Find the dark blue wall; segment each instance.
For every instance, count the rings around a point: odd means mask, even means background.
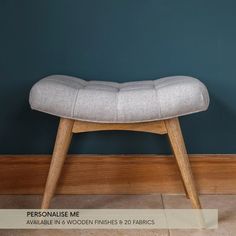
[[[184,133],[189,152],[194,153],[236,153],[236,1],[231,0],[101,0],[0,0],[0,149],[0,153],[51,153],[58,122],[58,118],[38,112],[29,110],[28,96],[31,86],[38,80],[46,75],[58,73],[77,76],[87,79],[110,80],[119,82],[150,79],[173,75],[189,75],[197,77],[206,84],[210,92],[211,102],[209,111],[181,118]],[[149,134],[117,132],[102,132],[77,135],[73,141],[71,152],[76,153],[169,153],[167,138]]]

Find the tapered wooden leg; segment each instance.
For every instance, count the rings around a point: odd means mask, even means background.
[[[179,171],[180,175],[182,184],[183,186],[185,195],[187,199],[189,199],[189,195],[184,181],[181,173],[179,168],[178,167]],[[178,163],[174,153],[173,151],[174,156],[177,166],[178,166]]]
[[[190,199],[189,198],[189,196],[186,188],[185,183],[182,176],[179,167],[178,169],[180,174],[182,185],[183,183],[183,186],[186,198]],[[178,167],[178,165],[177,161],[175,155],[175,154],[173,150],[173,148],[171,142],[170,143],[170,147],[171,145],[172,152],[174,156],[175,161]]]
[[[200,209],[201,207],[199,199],[193,177],[190,164],[185,145],[180,126],[178,118],[175,118],[171,119],[165,120],[165,123],[167,131],[168,136],[175,156],[181,175],[189,197],[191,201],[192,205],[193,208]]]
[[[181,174],[181,179],[183,186],[186,198],[189,199],[189,197],[186,186],[185,185],[184,181],[182,177],[182,176]]]
[[[60,121],[58,129],[57,134],[56,140],[53,152],[52,158],[48,175],[42,203],[41,208],[44,209],[48,209],[49,207],[50,202],[54,194],[57,184],[58,180],[60,176],[61,172],[67,153],[71,141],[72,135],[72,130],[74,122],[74,121],[69,119],[63,118],[61,118]]]

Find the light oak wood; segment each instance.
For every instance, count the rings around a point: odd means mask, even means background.
[[[141,122],[139,123],[98,123],[82,121],[75,121],[73,129],[73,133],[91,132],[94,131],[114,130],[122,130],[133,131],[146,132],[158,134],[165,134],[167,133],[164,121]]]
[[[165,123],[169,139],[179,168],[182,178],[193,208],[200,209],[201,207],[194,180],[190,164],[185,145],[180,126],[178,118],[172,118],[174,119],[165,120]]]
[[[179,176],[181,180],[183,187],[186,198],[190,199],[189,198],[189,197],[185,184],[182,176],[179,168],[178,167],[179,172]],[[173,148],[171,144],[171,142],[169,142],[169,143],[171,147],[172,153],[173,153],[176,165],[178,166],[177,160],[176,159],[175,154],[173,150]]]
[[[113,130],[119,130],[136,131],[153,133],[158,134],[166,134],[167,132],[165,121],[162,120],[160,121],[143,122],[137,123],[98,123],[82,121],[76,121],[74,122],[73,131],[75,133],[90,132],[94,131]],[[188,194],[186,190],[186,187],[183,180],[181,174],[180,177],[182,181],[185,193],[187,198],[189,198]]]
[[[56,189],[57,183],[59,179],[64,162],[67,155],[67,152],[71,141],[72,135],[72,130],[74,122],[74,121],[69,119],[61,118],[60,121],[59,125],[55,144],[51,162],[49,171],[47,179],[41,207],[43,209],[47,209],[53,196]]]
[[[166,134],[167,132],[173,151],[176,160],[182,177],[182,181],[184,184],[184,188],[191,201],[194,208],[201,208],[195,185],[192,174],[191,169],[182,134],[178,118],[170,119],[163,121],[144,122],[138,123],[100,123],[80,121],[74,121],[69,119],[61,118],[59,126],[56,140],[51,163],[45,189],[42,203],[41,208],[46,209],[48,208],[55,191],[67,153],[72,137],[72,133],[77,133],[97,131],[108,130],[123,130],[147,132],[158,134]]]
[[[179,194],[183,193],[183,189],[178,169],[173,156],[165,155],[70,155],[66,158],[59,182],[56,190],[56,194],[141,194],[164,193],[175,193]],[[45,186],[51,159],[51,155],[0,155],[0,194],[42,194]],[[199,154],[191,155],[190,153],[189,157],[196,183],[197,188],[200,194],[236,194],[236,154]]]

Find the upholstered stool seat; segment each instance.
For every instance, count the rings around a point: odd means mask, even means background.
[[[206,87],[198,80],[194,78],[185,76],[175,76],[152,80],[122,83],[99,81],[86,81],[75,77],[60,75],[53,75],[42,79],[33,86],[30,93],[30,102],[31,108],[37,110],[61,117],[77,120],[108,123],[126,123],[150,121],[167,119],[206,110],[209,104],[209,97]]]

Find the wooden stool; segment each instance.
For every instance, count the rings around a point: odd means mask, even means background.
[[[47,77],[35,84],[31,90],[30,97],[31,108],[37,110],[52,114],[60,117],[60,121],[45,190],[41,207],[45,209],[49,208],[50,202],[55,192],[56,188],[63,166],[66,157],[73,133],[78,133],[109,130],[119,130],[136,131],[153,133],[162,135],[167,134],[179,169],[186,194],[190,198],[193,208],[199,209],[201,208],[187,153],[178,118],[179,116],[201,111],[206,110],[209,104],[209,99],[206,87],[198,80],[190,77],[178,76],[165,78],[153,81],[144,81],[124,83],[122,84],[112,82],[96,81],[86,81],[73,77],[56,75]]]

